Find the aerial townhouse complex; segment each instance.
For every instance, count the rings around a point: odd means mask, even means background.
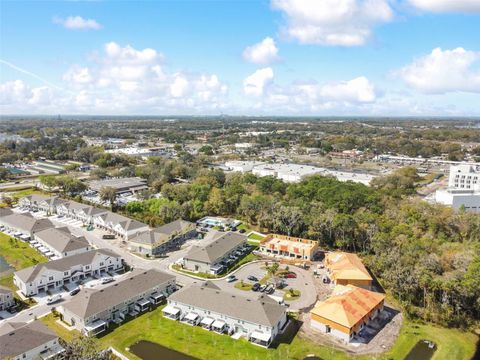
[[[269,234],[261,241],[260,250],[263,255],[270,256],[276,256],[293,259],[313,260],[315,254],[318,250],[318,241],[274,234]]]
[[[128,316],[133,317],[164,301],[166,297],[176,290],[176,281],[174,276],[154,269],[148,270],[136,269],[120,281],[101,289],[93,289],[85,288],[71,300],[58,308],[64,322],[88,336],[94,336],[106,330],[111,322],[121,324]]]
[[[366,327],[368,323],[377,317],[383,310],[385,295],[351,285],[337,285],[329,298],[324,301],[318,301],[314,307],[310,312],[311,318],[311,326],[319,330],[324,333],[330,334],[348,343]]]
[[[167,224],[137,234],[129,238],[129,247],[130,251],[145,255],[154,256],[163,255],[167,252],[178,248],[186,241],[193,238],[197,235],[196,224],[179,219]]]
[[[356,254],[341,252],[330,252],[325,255],[325,265],[334,284],[339,285],[352,285],[369,289],[371,288],[373,279],[361,260]]]
[[[51,259],[55,260],[60,258],[78,254],[94,249],[83,235],[79,237],[72,234],[68,228],[69,227],[55,228],[52,227],[35,233],[34,240],[30,241],[33,246],[41,251],[46,248],[46,255],[52,254]]]
[[[14,283],[25,296],[32,296],[42,292],[61,287],[65,284],[77,281],[89,276],[109,276],[107,272],[113,272],[122,269],[124,265],[121,257],[114,252],[108,249],[97,249],[40,264],[14,272]]]
[[[208,244],[201,246],[193,246],[183,259],[183,267],[188,270],[198,272],[216,274],[222,272],[229,260],[229,256],[248,247],[247,242],[247,237],[241,234],[233,232],[229,232],[225,233],[221,233]]]
[[[0,286],[0,311],[2,311],[7,310],[11,308],[15,305],[15,301],[12,290],[4,286]]]
[[[174,320],[179,320],[189,325],[194,326],[198,325],[204,328],[221,334],[226,333],[238,333],[253,343],[267,348],[284,327],[287,322],[286,308],[266,295],[259,295],[256,299],[249,298],[223,290],[211,282],[195,283],[176,292],[168,298],[168,304],[162,311],[167,318]]]
[[[62,358],[61,355],[65,350],[59,343],[58,336],[40,321],[36,320],[29,323],[10,322],[0,325],[0,359],[25,360],[49,359],[56,358]]]
[[[28,214],[24,214],[12,213],[12,214],[0,217],[0,231],[6,232],[16,236],[18,236],[25,240],[32,239],[37,232],[44,230],[48,228],[54,227],[53,223],[47,219],[35,219],[32,215]]]

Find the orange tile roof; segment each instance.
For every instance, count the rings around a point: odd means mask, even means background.
[[[326,259],[325,263],[327,267],[330,271],[333,279],[336,280],[340,279],[345,280],[372,280],[372,278],[359,257],[355,254],[343,252],[335,252],[326,254]]]
[[[318,301],[315,306],[311,311],[311,313],[332,321],[348,328],[352,328],[362,321],[364,317],[385,299],[385,295],[350,285],[345,286],[341,285],[337,285],[332,294],[326,301]]]

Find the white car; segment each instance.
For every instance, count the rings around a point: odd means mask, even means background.
[[[61,300],[62,299],[62,295],[60,294],[56,294],[51,297],[47,298],[46,304],[49,305],[57,302]]]

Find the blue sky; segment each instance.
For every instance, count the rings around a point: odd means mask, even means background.
[[[282,0],[260,1],[0,1],[0,109],[2,113],[75,114],[197,114],[320,115],[480,115],[480,0]]]

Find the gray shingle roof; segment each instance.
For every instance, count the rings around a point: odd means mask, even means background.
[[[260,295],[255,299],[249,298],[236,294],[221,290],[214,284],[210,282],[200,283],[192,283],[192,285],[185,287],[169,296],[169,301],[176,302],[195,307],[205,310],[227,315],[236,319],[242,320],[257,324],[268,326],[275,326],[285,314],[285,308],[266,295]]]
[[[18,278],[24,282],[30,282],[34,280],[42,271],[50,269],[60,271],[65,271],[70,270],[73,266],[80,265],[84,265],[91,264],[93,260],[98,254],[102,254],[108,256],[117,258],[121,256],[111,250],[107,249],[95,249],[83,253],[62,258],[57,260],[53,260],[46,263],[38,264],[31,267],[20,270],[14,273]]]
[[[135,177],[129,178],[122,178],[110,179],[91,181],[88,186],[93,190],[98,191],[105,187],[109,187],[113,188],[117,190],[124,190],[132,188],[144,187],[146,184],[146,180],[141,178]]]
[[[158,246],[169,241],[173,237],[184,234],[195,229],[196,225],[193,223],[179,219],[170,223],[163,225],[152,230],[145,231],[129,239],[129,241],[133,242]]]
[[[17,356],[58,338],[53,332],[40,321],[38,320],[29,323],[7,323],[0,327],[0,359]]]
[[[93,315],[97,314],[136,296],[153,288],[154,287],[175,279],[175,276],[154,269],[146,270],[136,269],[128,277],[109,286],[99,290],[91,289],[88,288],[84,289],[71,300],[63,305],[64,308],[82,318],[86,318]]]
[[[13,213],[12,209],[5,207],[0,207],[0,217],[8,216],[9,215],[13,214]]]
[[[34,233],[48,228],[54,227],[54,224],[50,220],[46,219],[37,219],[30,215],[24,214],[19,214],[15,213],[1,218],[0,221],[4,224],[15,228],[20,229],[24,232],[30,233]]]
[[[12,290],[10,288],[0,285],[0,294],[7,294],[12,293]]]
[[[37,238],[41,239],[41,240],[60,252],[65,252],[77,250],[85,248],[89,246],[87,239],[83,236],[79,237],[73,236],[66,226],[62,228],[50,228],[40,231],[35,234]]]
[[[204,263],[213,263],[220,258],[241,244],[247,241],[247,237],[241,234],[232,232],[228,232],[223,234],[218,238],[212,242],[207,245],[203,246],[193,246],[185,257],[186,260],[203,262]]]

